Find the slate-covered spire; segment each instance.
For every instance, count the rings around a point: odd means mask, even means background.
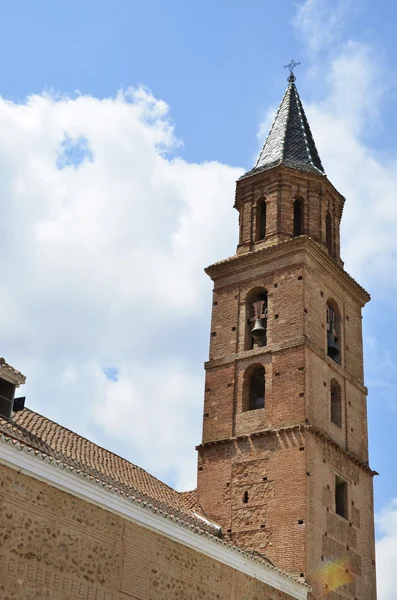
[[[298,92],[294,82],[296,77],[292,74],[289,79],[289,83],[275,118],[274,122],[254,168],[245,175],[249,175],[283,164],[288,167],[324,175],[326,175],[315,145],[314,141]]]

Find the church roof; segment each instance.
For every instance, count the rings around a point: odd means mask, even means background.
[[[242,177],[246,177],[282,164],[288,167],[322,175],[326,175],[319,156],[295,83],[295,78],[292,74],[289,79],[289,83],[278,110],[269,134],[261,151],[255,166]]]
[[[204,516],[197,503],[194,492],[180,493],[167,485],[143,469],[123,458],[101,447],[35,412],[26,408],[22,411],[14,414],[11,422],[0,416],[0,435],[15,440],[41,454],[52,458],[77,471],[85,473],[96,480],[113,489],[117,489],[154,505],[162,510],[215,535],[219,535],[219,527],[201,518]]]
[[[34,454],[38,459],[55,464],[59,468],[69,471],[88,479],[93,483],[117,493],[133,502],[189,529],[200,536],[204,534],[207,538],[243,556],[248,561],[258,563],[309,590],[308,584],[301,579],[274,566],[264,555],[234,546],[227,536],[223,535],[220,527],[207,519],[198,503],[196,490],[185,492],[178,492],[137,466],[37,413],[26,408],[22,411],[14,414],[11,422],[0,416],[0,441],[14,445],[19,450]],[[25,467],[21,459],[21,471]],[[303,598],[303,593],[298,596]]]

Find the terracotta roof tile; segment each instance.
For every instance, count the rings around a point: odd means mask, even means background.
[[[193,513],[200,512],[191,492],[186,494],[178,492],[141,468],[121,457],[101,447],[35,412],[28,409],[14,414],[11,422],[0,417],[0,432],[42,453],[55,458],[100,480],[126,492],[133,494],[173,514],[179,515],[186,520],[199,523],[201,528],[205,528]],[[217,528],[210,525],[206,527],[213,532],[218,532]]]
[[[195,512],[199,512],[201,513],[198,502],[197,497],[197,489],[189,491],[183,492],[181,494],[184,502],[189,509]]]
[[[55,460],[59,467],[68,468],[78,475],[86,477],[95,483],[104,485],[146,508],[170,518],[200,534],[204,534],[215,541],[245,555],[250,560],[260,563],[308,588],[306,583],[272,565],[265,556],[238,548],[228,538],[223,536],[220,527],[206,519],[198,504],[196,490],[185,492],[178,492],[137,466],[35,412],[25,408],[23,411],[14,414],[12,422],[0,417],[0,439],[18,446],[22,451],[33,452],[44,459],[51,461]]]

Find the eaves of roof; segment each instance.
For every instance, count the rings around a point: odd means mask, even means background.
[[[286,582],[290,581],[290,585],[301,590],[298,596],[292,597],[306,598],[310,588],[306,583],[290,574],[279,569],[259,555],[242,549],[230,543],[219,534],[219,528],[211,526],[208,528],[204,518],[187,519],[154,503],[149,502],[137,495],[97,478],[81,469],[75,468],[63,461],[50,456],[43,452],[28,446],[0,432],[0,461],[14,468],[18,467],[19,471],[31,476],[32,474],[23,458],[23,455],[32,457],[33,459],[58,469],[72,477],[77,477],[96,487],[116,495],[158,516],[168,520],[178,526],[187,529],[196,534],[204,537],[214,543],[227,548],[244,557],[246,561],[254,563],[282,577]],[[9,464],[9,458],[5,461],[6,453],[2,451],[2,447],[9,446],[22,453],[21,460],[15,461],[15,454],[13,458],[13,464]],[[71,479],[70,492],[74,489]]]
[[[277,244],[263,248],[240,254],[236,254],[224,260],[216,262],[203,270],[211,277],[236,273],[236,266],[239,265],[239,270],[245,270],[251,265],[258,264],[258,257],[262,257],[264,261],[268,257],[274,258],[278,254],[283,255],[287,253],[295,253],[299,247],[307,246],[322,262],[326,259],[324,266],[335,273],[342,274],[345,282],[351,286],[350,290],[358,294],[364,304],[370,300],[370,295],[361,285],[329,256],[327,251],[317,242],[304,234],[281,242]]]
[[[24,384],[26,380],[26,378],[23,374],[7,363],[3,357],[0,357],[0,376],[4,376],[4,378],[9,379],[17,386]]]
[[[202,522],[186,504],[181,494],[144,470],[123,458],[100,447],[90,441],[28,409],[14,415],[14,421],[8,421],[0,417],[0,434],[21,444],[38,455],[45,456],[66,466],[72,471],[84,473],[93,480],[101,482],[111,489],[116,489],[125,494],[131,495],[141,501],[155,506],[166,513],[171,514],[209,531],[216,535],[220,534],[218,526]]]

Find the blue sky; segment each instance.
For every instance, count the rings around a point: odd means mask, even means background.
[[[234,253],[237,229],[233,205],[234,182],[244,168],[251,167],[287,83],[285,65],[293,57],[302,63],[297,70],[297,82],[328,177],[347,199],[342,228],[345,267],[369,290],[373,299],[364,312],[365,359],[372,467],[382,474],[375,482],[380,537],[397,540],[397,514],[392,503],[397,496],[395,429],[397,425],[396,239],[397,211],[396,72],[395,2],[369,0],[277,2],[222,0],[192,4],[181,0],[143,2],[137,0],[41,2],[0,0],[0,95],[2,99],[0,129],[0,193],[2,249],[11,258],[3,276],[1,307],[9,317],[2,327],[2,355],[28,375],[28,405],[124,455],[174,485],[187,486],[194,480],[194,445],[199,441],[203,379],[202,363],[207,357],[211,287],[202,271],[205,265]],[[114,412],[130,417],[132,427],[123,429]],[[150,433],[153,428],[160,443],[154,454],[150,447]],[[161,426],[166,421],[174,426],[172,440],[166,437]],[[172,448],[162,462],[158,457],[163,446]],[[154,403],[152,419],[148,421],[146,409]],[[386,532],[385,515],[395,528]],[[152,398],[165,398],[160,408]],[[153,271],[152,281],[147,283],[147,273]],[[184,468],[177,467],[183,455]]]
[[[162,0],[146,1],[116,1],[73,0],[62,4],[44,0],[37,3],[17,0],[12,3],[2,2],[0,83],[3,96],[22,100],[26,95],[52,89],[64,93],[80,92],[101,98],[113,94],[121,86],[144,84],[170,105],[178,136],[184,141],[183,155],[188,161],[220,160],[228,164],[247,165],[256,149],[256,133],[265,109],[279,101],[284,75],[280,69],[294,56],[302,60],[299,79],[300,92],[309,100],[322,98],[321,77],[306,85],[304,74],[310,64],[301,37],[293,28],[296,2],[279,1],[272,4],[249,0],[243,4],[240,0],[193,3],[177,0],[167,3]],[[392,2],[379,2],[376,11],[369,0],[353,4],[338,34],[339,38],[357,35],[379,45],[392,64],[395,8]],[[389,140],[386,128],[383,144]]]

